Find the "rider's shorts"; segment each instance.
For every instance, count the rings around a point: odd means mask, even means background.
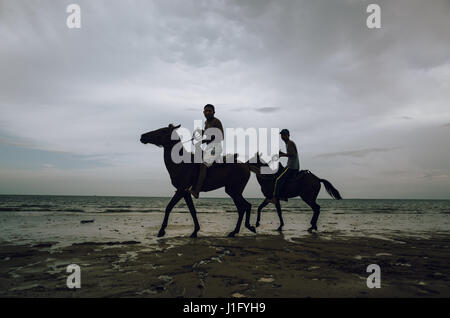
[[[222,147],[221,143],[215,143],[211,142],[213,143],[208,144],[205,149],[203,153],[203,163],[208,167],[210,167],[214,162],[215,161],[222,156]]]

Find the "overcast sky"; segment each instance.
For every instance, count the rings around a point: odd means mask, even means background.
[[[400,0],[380,1],[334,0],[324,1],[236,0],[80,1],[0,0],[0,194],[50,194],[166,196],[174,194],[163,161],[161,148],[139,143],[140,134],[174,123],[192,130],[194,120],[203,119],[202,110],[207,102],[216,105],[216,115],[226,127],[244,127],[288,128],[299,149],[301,167],[332,182],[345,198],[413,198],[450,199],[450,0]],[[66,6],[77,2],[81,8],[81,29],[69,29],[66,25]],[[381,6],[381,29],[368,29],[366,7],[371,2]],[[261,196],[254,174],[244,194],[249,197]],[[216,190],[209,196],[224,196],[223,190]],[[328,197],[323,189],[320,197]]]

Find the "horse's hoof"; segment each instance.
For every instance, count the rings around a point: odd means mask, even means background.
[[[194,231],[190,236],[190,238],[197,238],[197,231]]]
[[[165,234],[165,230],[161,229],[158,234],[157,237],[163,237]]]
[[[282,232],[282,226],[278,227],[276,231],[281,232]]]
[[[254,225],[257,227],[261,226],[260,225],[260,223],[258,222]]]
[[[232,232],[228,234],[228,237],[235,237],[236,233],[234,232]]]
[[[251,226],[246,226],[251,232],[256,233],[256,231],[255,227]]]
[[[312,233],[313,230],[317,231],[317,226],[311,226],[308,230],[309,233]]]

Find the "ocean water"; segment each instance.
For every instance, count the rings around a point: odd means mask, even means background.
[[[134,240],[151,244],[157,242],[156,236],[163,220],[165,208],[171,198],[135,197],[71,196],[40,196],[0,195],[0,241],[19,244],[26,243],[52,242],[59,246],[88,241],[121,241]],[[317,200],[321,208],[321,214],[318,221],[320,235],[330,240],[335,235],[368,236],[388,239],[399,238],[403,236],[419,236],[425,239],[436,233],[448,234],[450,230],[450,200],[373,200],[347,199],[341,200],[321,199]],[[231,198],[203,198],[194,200],[201,229],[198,236],[224,236],[235,228],[237,217],[236,209]],[[308,234],[307,230],[313,212],[302,200],[293,199],[282,203],[283,216],[285,224],[282,236],[288,240]],[[172,238],[189,236],[193,229],[193,222],[185,202],[181,200],[173,210],[170,217],[166,237]],[[275,230],[280,223],[273,205],[268,205],[262,212],[261,225],[257,230],[257,234],[280,235]],[[263,199],[247,199],[252,205],[251,224],[255,225],[257,208]],[[240,235],[255,235],[242,226]],[[81,221],[94,221],[88,223]]]
[[[5,212],[55,212],[62,213],[67,212],[90,213],[117,213],[138,212],[142,213],[163,212],[170,199],[169,197],[131,197],[109,196],[58,196],[36,195],[0,195],[0,213]],[[360,213],[419,214],[423,213],[430,214],[450,214],[450,200],[404,200],[382,199],[346,199],[342,200],[320,199],[318,201],[322,212],[331,211],[335,213]],[[237,212],[231,198],[202,198],[194,201],[198,213],[223,212]],[[310,213],[312,209],[299,199],[290,199],[289,202],[282,202],[284,212]],[[172,211],[183,213],[190,213],[184,201],[181,200]],[[255,210],[263,200],[262,198],[247,198]]]

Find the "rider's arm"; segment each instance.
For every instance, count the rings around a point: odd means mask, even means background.
[[[225,139],[224,138],[224,132],[221,121],[217,119],[217,128],[220,129],[221,133],[222,133],[221,140]]]
[[[279,156],[282,157],[295,157],[296,153],[296,151],[294,146],[290,141],[287,146],[287,153],[285,153],[281,151],[279,151]]]

